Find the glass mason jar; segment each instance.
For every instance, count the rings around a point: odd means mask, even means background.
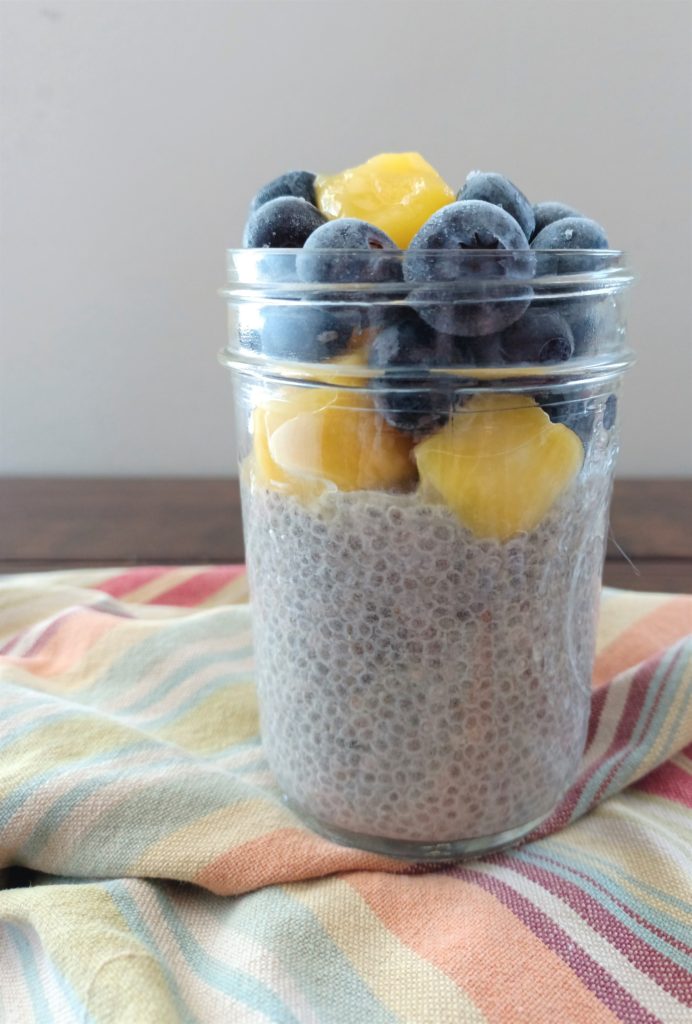
[[[251,595],[262,740],[269,763],[289,806],[314,830],[338,842],[389,855],[424,860],[473,856],[509,845],[546,819],[574,780],[586,740],[598,607],[617,439],[617,399],[622,373],[632,360],[625,341],[624,295],[631,281],[622,252],[537,253],[507,271],[507,252],[448,251],[408,254],[345,252],[337,254],[347,269],[340,284],[303,283],[300,279],[300,250],[236,250],[228,253],[229,342],[220,359],[233,370],[238,421],[243,517]]]

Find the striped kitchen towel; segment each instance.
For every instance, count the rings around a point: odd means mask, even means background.
[[[515,850],[460,865],[416,866],[335,846],[307,832],[282,804],[259,746],[245,577],[240,568],[150,568],[13,575],[0,580],[0,1018],[1,1024],[166,1024],[172,1022],[275,1024],[607,1024],[689,1023],[692,1016],[692,598],[604,590],[589,739],[579,778],[551,820]]]

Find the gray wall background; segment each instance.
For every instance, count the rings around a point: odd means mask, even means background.
[[[1,145],[0,180],[0,474],[200,475],[235,472],[231,388],[215,357],[224,339],[225,317],[216,289],[223,283],[225,247],[239,242],[248,200],[259,184],[294,165],[329,171],[355,164],[381,150],[419,149],[455,187],[476,167],[506,172],[534,199],[562,198],[604,223],[614,245],[628,250],[639,279],[631,306],[631,337],[640,359],[627,381],[622,411],[621,475],[692,475],[692,323],[691,10],[688,0],[418,0],[227,2],[7,2],[0,2]]]

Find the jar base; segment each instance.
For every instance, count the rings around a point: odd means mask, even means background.
[[[319,835],[339,845],[403,860],[436,863],[448,861],[471,860],[484,855],[499,852],[514,845],[549,817],[554,808],[534,819],[519,826],[490,835],[438,842],[413,841],[363,834],[339,828],[308,813],[284,795],[284,801],[306,826]]]

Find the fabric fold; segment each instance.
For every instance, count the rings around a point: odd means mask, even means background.
[[[310,833],[284,805],[262,753],[252,673],[251,621],[244,574],[239,567],[148,567],[37,574],[0,579],[0,1003],[0,1020],[16,1021],[184,1020],[438,1022],[513,1021],[517,1005],[528,1022],[687,1021],[692,1010],[692,823],[692,598],[604,590],[588,742],[578,778],[554,814],[516,849],[462,865],[414,865],[337,846]],[[124,999],[121,1017],[112,1017],[117,1000]]]

